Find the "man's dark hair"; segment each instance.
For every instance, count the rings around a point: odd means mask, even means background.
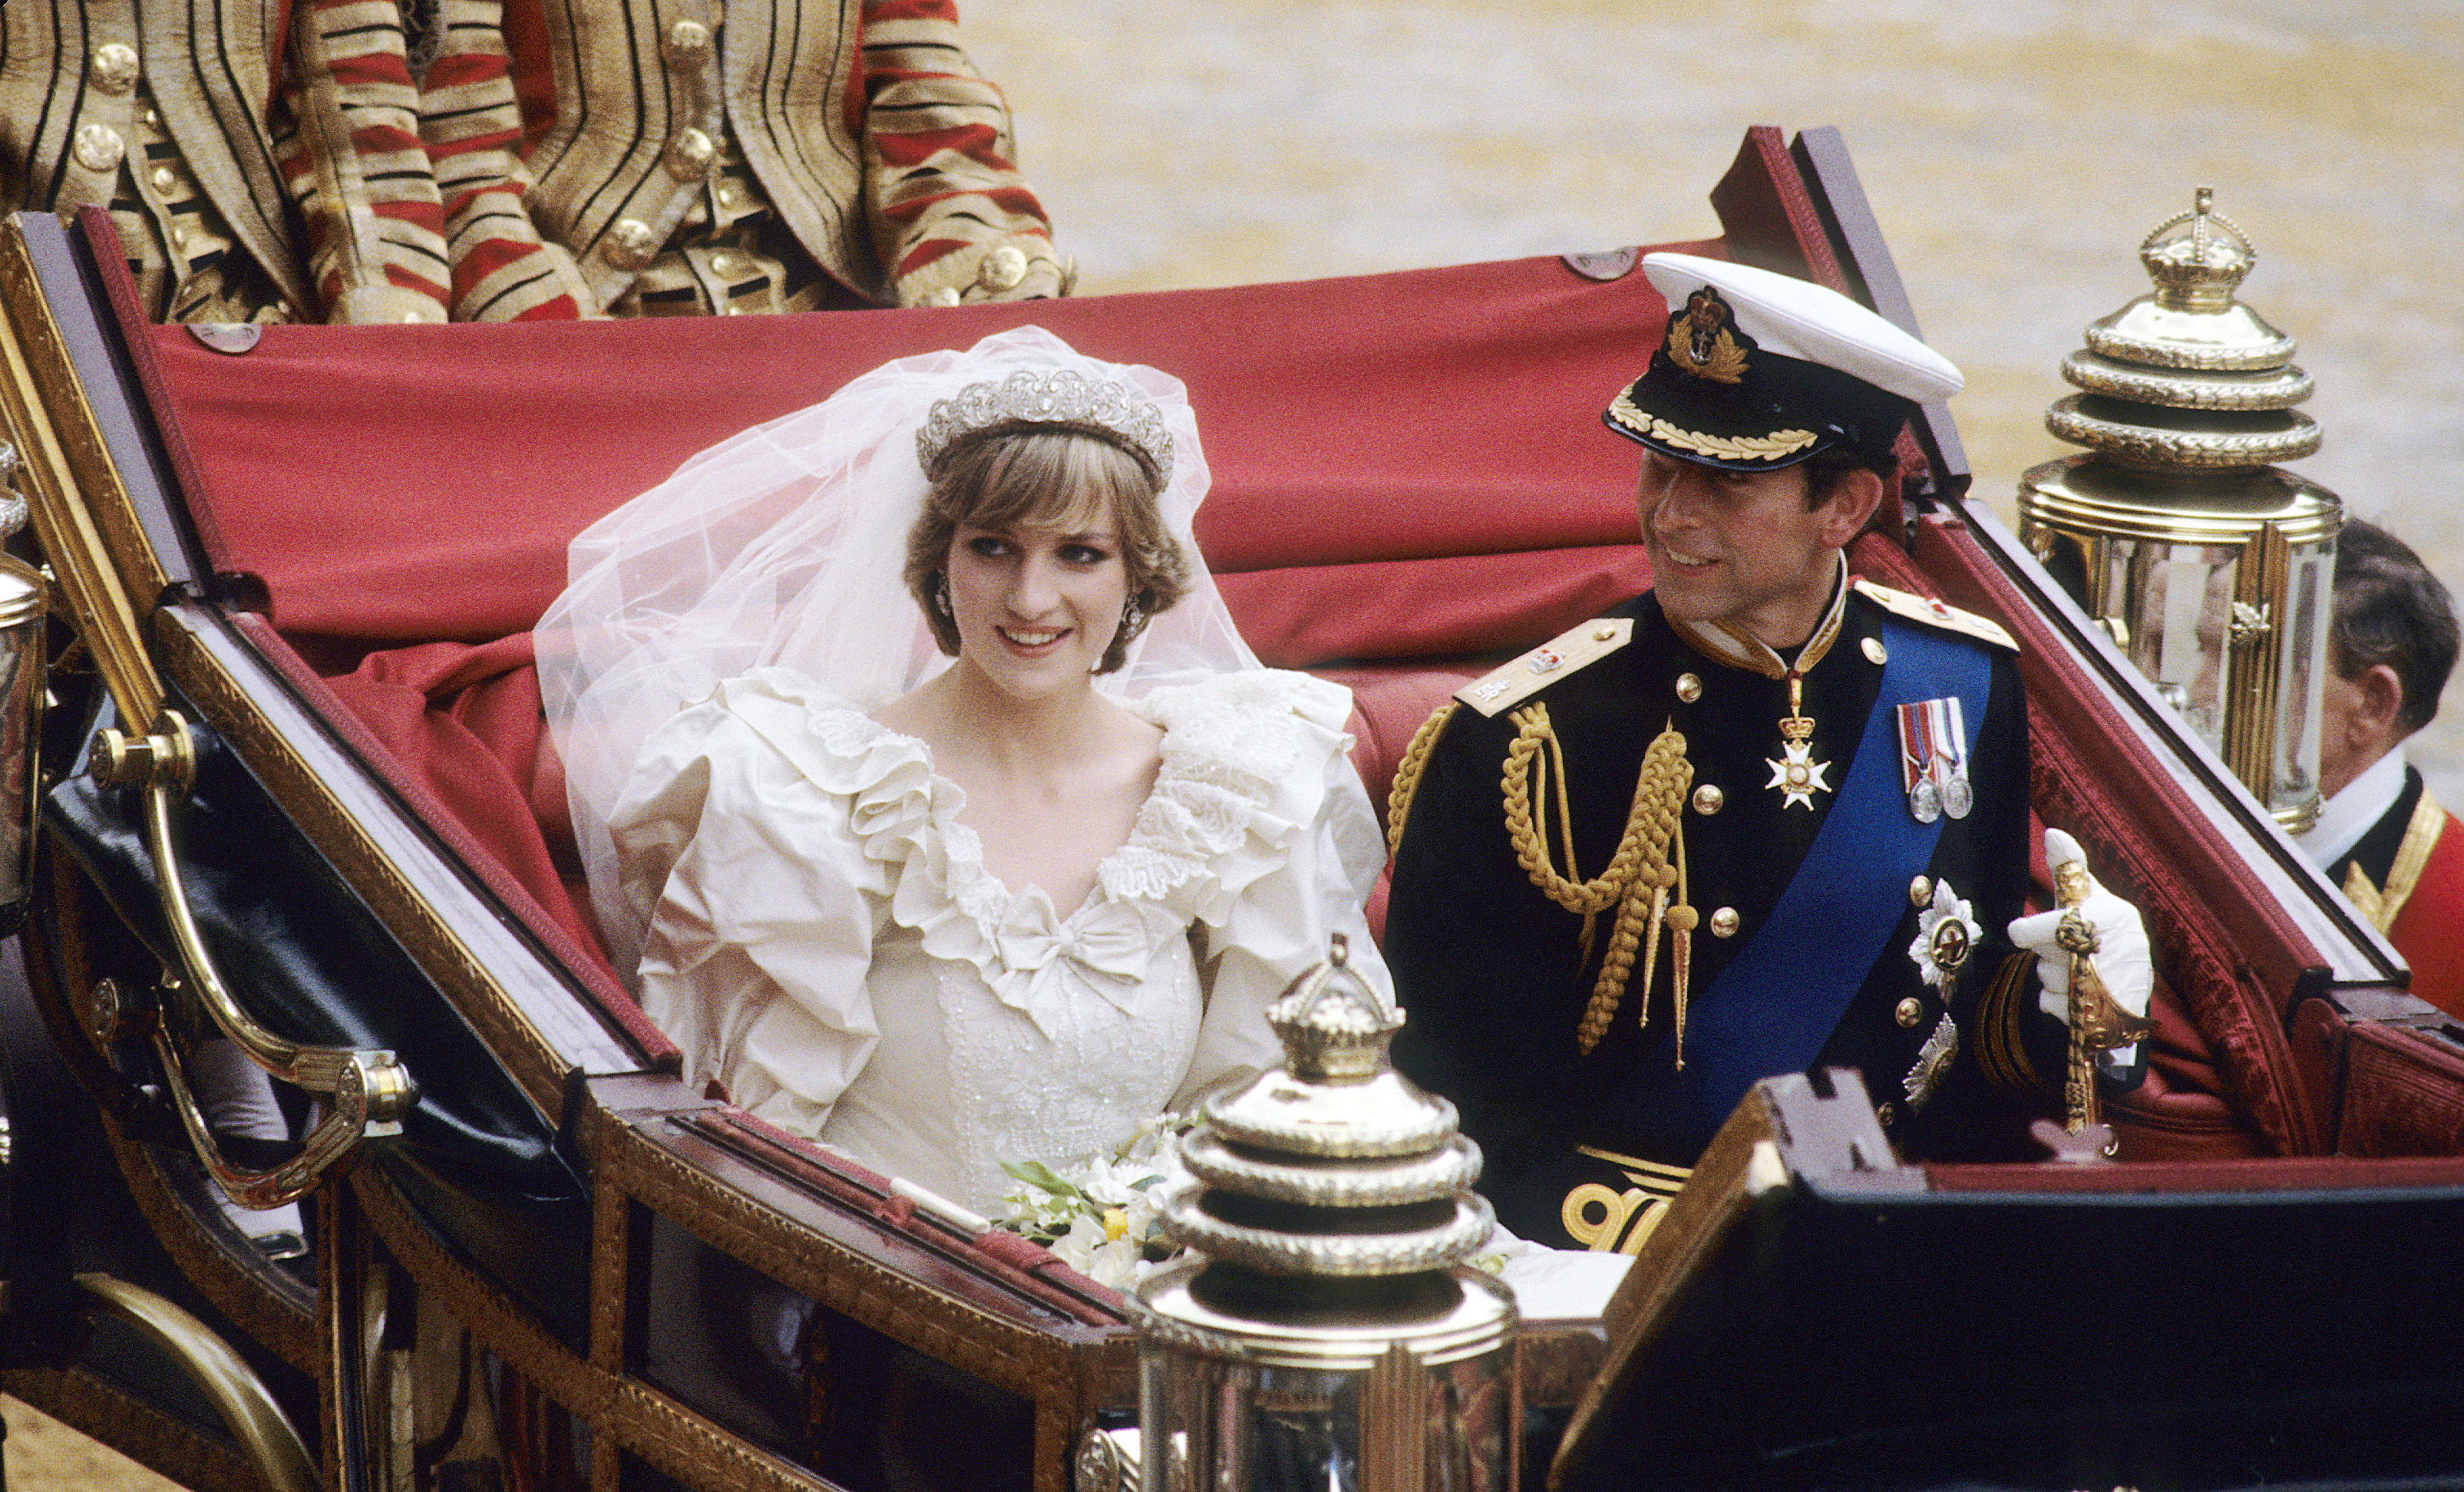
[[[1882,480],[1886,496],[1901,467],[1897,452],[1876,453],[1858,447],[1841,445],[1819,451],[1800,464],[1807,477],[1805,503],[1808,512],[1822,506],[1837,482],[1848,472],[1859,470],[1872,471]]]
[[[2439,698],[2458,655],[2458,626],[2447,589],[2406,543],[2373,523],[2349,517],[2340,533],[2334,577],[2334,615],[2330,637],[2330,663],[2339,677],[2349,679],[2382,663],[2394,670],[2404,692],[2398,722],[2406,735],[2418,731],[2435,716]]]

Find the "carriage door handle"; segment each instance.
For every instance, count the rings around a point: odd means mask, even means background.
[[[165,983],[166,994],[190,993],[220,1030],[265,1071],[323,1100],[324,1115],[304,1139],[300,1152],[271,1170],[256,1172],[233,1164],[222,1153],[186,1078],[180,1045],[167,1020],[152,1019],[147,1032],[192,1145],[214,1179],[236,1203],[261,1209],[282,1205],[313,1191],[324,1172],[368,1138],[399,1135],[402,1116],[417,1099],[417,1085],[390,1050],[317,1046],[289,1042],[257,1024],[229,993],[190,913],[173,837],[172,802],[194,785],[196,750],[188,725],[176,710],[165,709],[149,734],[135,737],[109,727],[98,732],[90,753],[89,773],[100,786],[142,790],[146,838],[157,874],[157,889],[182,970]]]

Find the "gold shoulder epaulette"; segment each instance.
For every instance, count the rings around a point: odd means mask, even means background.
[[[1981,615],[1952,606],[1940,601],[1880,585],[1861,578],[1852,581],[1855,589],[1877,604],[1904,619],[1965,635],[2014,652],[2018,650],[2017,643],[2000,625]]]
[[[1600,618],[1585,622],[1484,675],[1457,692],[1456,699],[1486,717],[1517,705],[1533,692],[1621,648],[1630,641],[1634,622],[1625,618]]]

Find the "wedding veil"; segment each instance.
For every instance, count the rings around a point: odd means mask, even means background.
[[[1164,522],[1191,560],[1192,586],[1180,603],[1154,618],[1119,670],[1097,678],[1097,688],[1125,698],[1261,664],[1241,638],[1196,546],[1191,523],[1210,479],[1182,383],[1153,368],[1086,359],[1040,326],[991,335],[964,352],[943,351],[894,361],[853,381],[823,403],[752,428],[689,459],[671,477],[584,529],[569,549],[568,585],[537,627],[538,669],[547,717],[566,769],[569,806],[599,924],[628,980],[641,935],[623,901],[606,823],[649,733],[723,680],[767,665],[791,667],[859,708],[874,710],[947,667],[902,577],[906,538],[927,491],[914,436],[933,403],[1019,369],[1067,369],[1128,384],[1155,400],[1173,440],[1173,474],[1159,500]]]

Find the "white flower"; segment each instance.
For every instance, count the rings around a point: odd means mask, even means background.
[[[1187,1121],[1167,1112],[1141,1126],[1110,1155],[1096,1155],[1055,1167],[1036,1160],[1003,1164],[1014,1184],[1003,1193],[1004,1215],[995,1220],[1003,1227],[1047,1246],[1072,1267],[1116,1288],[1129,1289],[1172,1246],[1159,1228],[1159,1201],[1167,1183],[1179,1171],[1175,1141]]]

